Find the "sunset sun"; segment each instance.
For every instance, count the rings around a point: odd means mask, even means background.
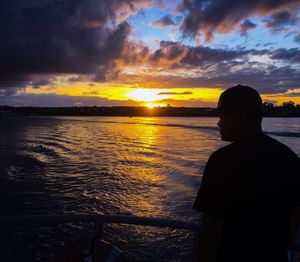
[[[151,103],[149,103],[145,105],[147,108],[151,109],[155,107],[164,107],[167,105],[163,104]]]
[[[136,101],[147,102],[151,103],[157,101],[161,101],[159,100],[165,99],[169,97],[168,95],[162,95],[160,94],[161,90],[157,89],[143,89],[139,88],[141,89],[136,89],[132,91],[131,91],[126,95],[131,99],[132,99]]]

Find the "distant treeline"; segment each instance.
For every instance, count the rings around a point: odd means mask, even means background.
[[[49,115],[56,116],[126,116],[130,117],[137,116],[163,116],[186,117],[214,117],[218,116],[217,109],[215,108],[205,108],[175,107],[157,107],[150,109],[146,107],[129,107],[125,106],[103,107],[27,107],[20,107],[0,106],[0,115]],[[300,117],[300,105],[295,105],[295,102],[290,101],[278,106],[268,102],[263,102],[263,114],[267,117]]]
[[[141,107],[121,106],[107,107],[43,107],[16,107],[0,106],[0,113],[5,114],[5,111],[9,112],[9,114],[18,115],[51,115],[60,116],[58,115],[67,116],[127,116],[131,117],[136,116],[176,116],[180,117],[187,116],[217,116],[217,111],[213,108],[198,108],[176,107],[157,107],[153,108]]]
[[[280,105],[275,105],[269,102],[264,102],[263,105],[263,112],[264,116],[269,117],[300,117],[300,106],[298,103],[297,105],[292,101],[287,101],[289,102],[284,102]]]

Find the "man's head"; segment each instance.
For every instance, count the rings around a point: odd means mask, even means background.
[[[262,100],[258,92],[252,88],[247,86],[237,85],[226,90],[222,93],[219,99],[218,104],[218,110],[220,118],[218,125],[220,129],[222,140],[227,141],[234,141],[249,133],[253,133],[261,131],[262,111]]]

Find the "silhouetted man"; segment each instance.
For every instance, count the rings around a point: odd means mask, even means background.
[[[228,89],[221,94],[218,104],[218,108],[220,120],[218,124],[222,140],[234,142],[219,149],[211,155],[205,168],[201,185],[193,207],[203,213],[198,243],[199,261],[203,262],[214,261],[238,261],[242,262],[247,261],[255,262],[260,261],[288,261],[287,252],[294,236],[299,218],[300,194],[300,158],[286,146],[263,133],[261,128],[262,114],[262,101],[258,92],[249,87],[239,85]]]

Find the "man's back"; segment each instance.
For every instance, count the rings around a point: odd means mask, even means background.
[[[216,151],[209,159],[203,177],[202,184],[195,202],[194,208],[214,217],[224,220],[224,225],[221,246],[218,256],[219,261],[283,261],[287,259],[288,229],[291,209],[299,204],[300,196],[296,193],[300,185],[299,172],[299,158],[288,148],[282,144],[262,133],[259,133],[237,141]]]

